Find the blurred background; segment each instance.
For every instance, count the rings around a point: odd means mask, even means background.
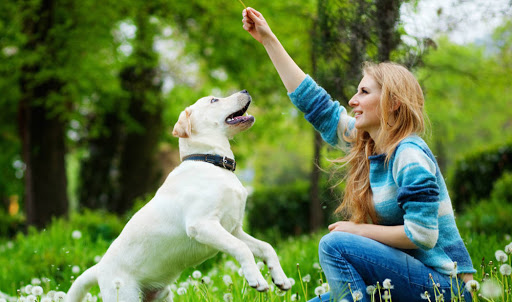
[[[204,95],[225,96],[246,88],[255,100],[248,111],[258,119],[252,129],[237,136],[232,143],[238,164],[236,173],[252,193],[247,208],[247,229],[260,232],[278,231],[284,235],[296,235],[321,229],[336,218],[331,215],[343,193],[343,184],[335,186],[340,176],[329,161],[343,154],[326,145],[291,104],[283,86],[263,47],[242,29],[242,4],[236,0],[130,0],[108,1],[37,0],[29,1],[1,0],[0,9],[0,238],[10,238],[32,226],[42,230],[53,220],[90,209],[127,217],[149,200],[171,170],[179,164],[178,139],[169,134],[181,111]],[[467,226],[477,232],[494,228],[500,232],[511,232],[510,216],[512,209],[512,1],[508,0],[438,0],[295,0],[279,1],[245,0],[245,4],[260,10],[291,56],[336,99],[346,105],[361,78],[360,66],[363,61],[397,61],[414,71],[424,90],[430,127],[426,139],[437,158],[448,183],[456,211],[471,216]]]

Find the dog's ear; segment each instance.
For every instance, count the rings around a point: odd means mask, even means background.
[[[191,109],[187,107],[180,115],[178,120],[174,127],[173,132],[172,131],[173,136],[183,138],[187,138],[191,135],[192,129],[191,121],[190,117],[192,113]]]

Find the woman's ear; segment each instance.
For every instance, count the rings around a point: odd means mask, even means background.
[[[186,138],[190,137],[192,130],[191,119],[190,117],[192,113],[192,110],[188,107],[183,111],[181,112],[178,120],[174,127],[172,132],[173,136],[182,138]]]
[[[391,108],[391,112],[395,112],[400,107],[401,103],[397,98],[397,97],[393,95],[392,97]]]

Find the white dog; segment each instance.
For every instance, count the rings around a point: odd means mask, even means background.
[[[287,291],[291,286],[280,265],[276,253],[269,244],[253,238],[242,230],[242,224],[247,192],[233,172],[235,168],[234,157],[228,140],[238,133],[251,127],[255,120],[253,116],[245,115],[251,101],[250,95],[245,90],[226,98],[204,97],[181,113],[172,135],[179,137],[180,153],[183,162],[171,172],[152,200],[133,216],[119,236],[111,245],[100,262],[87,270],[73,283],[66,297],[66,302],[81,302],[90,287],[98,282],[104,302],[118,301],[131,302],[161,300],[172,301],[169,284],[176,280],[184,269],[201,263],[221,251],[236,258],[249,285],[259,291],[265,291],[270,287],[255,263],[253,254],[266,261],[275,285]]]

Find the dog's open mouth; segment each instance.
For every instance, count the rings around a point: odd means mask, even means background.
[[[227,124],[233,125],[241,123],[251,122],[254,121],[254,117],[250,115],[244,115],[248,109],[251,102],[252,101],[248,101],[246,105],[240,110],[229,115],[225,120]]]

